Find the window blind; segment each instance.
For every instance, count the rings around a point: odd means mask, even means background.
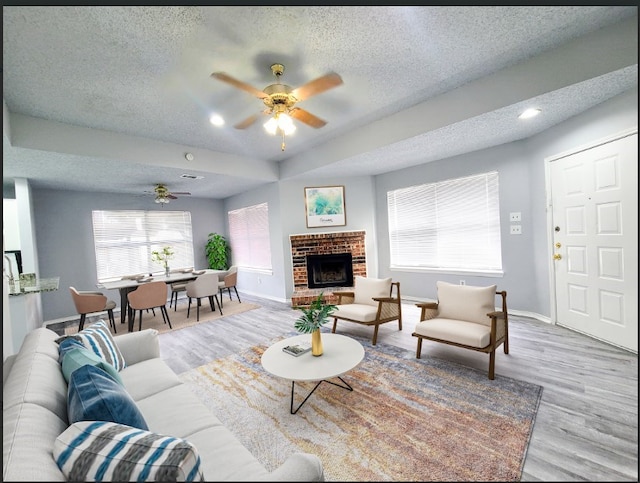
[[[272,270],[271,257],[268,212],[268,203],[263,203],[228,212],[229,226],[229,238],[234,264],[242,267],[260,270]]]
[[[397,268],[497,272],[502,271],[499,201],[499,181],[497,171],[488,173],[399,189],[387,192],[391,268]]]
[[[193,239],[190,212],[180,211],[146,211],[136,210],[102,211],[97,210],[92,212],[94,240],[98,283],[118,279],[126,275],[153,273],[160,273],[164,271],[163,264],[151,261],[151,252],[170,245],[175,255],[169,261],[170,269],[177,269],[194,267]]]

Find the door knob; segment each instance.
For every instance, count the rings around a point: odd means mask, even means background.
[[[559,254],[554,254],[554,257],[553,255],[554,260],[559,260],[563,257]]]

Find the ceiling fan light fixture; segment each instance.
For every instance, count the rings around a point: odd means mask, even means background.
[[[288,114],[284,113],[276,112],[264,125],[265,129],[269,134],[273,135],[280,134],[289,135],[296,131],[296,127],[292,119]]]
[[[167,204],[170,202],[169,198],[162,196],[157,196],[155,199],[155,203],[162,204]]]

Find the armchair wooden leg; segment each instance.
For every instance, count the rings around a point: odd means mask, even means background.
[[[85,321],[86,319],[86,314],[81,314],[80,319],[79,325],[79,329],[80,331],[83,330]]]
[[[399,318],[398,321],[399,330],[401,331],[402,329],[402,318]]]
[[[373,336],[372,345],[374,345],[375,346],[377,342],[377,338],[378,334],[379,324],[376,324],[375,327]]]
[[[422,338],[418,337],[417,345],[416,358],[419,359],[421,358],[422,342]]]
[[[335,333],[336,332],[337,324],[337,318],[334,318],[333,328],[332,329],[332,333]]]
[[[490,380],[494,380],[495,376],[495,348],[494,350],[490,352],[489,357],[490,357],[489,366],[489,372],[488,376]]]

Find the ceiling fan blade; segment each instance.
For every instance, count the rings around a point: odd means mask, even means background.
[[[323,127],[327,122],[305,110],[300,108],[294,108],[289,111],[289,115],[294,118],[312,127],[317,128]]]
[[[172,194],[168,193],[170,194],[167,194],[163,197],[170,199],[178,199],[177,197]]]
[[[244,129],[248,127],[258,120],[259,114],[255,114],[250,116],[244,120],[232,126],[236,129]]]
[[[311,81],[293,90],[292,95],[299,101],[306,99],[340,85],[343,83],[342,78],[336,73],[330,73]]]
[[[222,72],[215,72],[211,74],[211,78],[212,77],[232,85],[235,87],[245,91],[258,98],[263,99],[267,97],[267,94],[262,91],[257,89],[250,85],[246,83],[236,79]]]
[[[169,194],[174,195],[191,195],[191,193],[189,192],[172,192]]]

